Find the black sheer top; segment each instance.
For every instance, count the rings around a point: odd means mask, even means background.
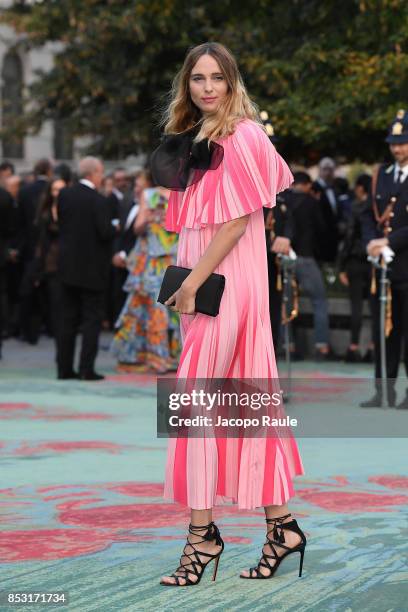
[[[153,179],[156,185],[177,191],[183,191],[189,186],[197,182],[202,178],[206,171],[216,169],[222,161],[224,152],[222,145],[213,141],[209,143],[207,138],[196,143],[192,142],[201,127],[197,125],[179,134],[163,135],[161,143],[151,155],[150,164]]]

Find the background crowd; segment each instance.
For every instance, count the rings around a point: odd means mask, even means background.
[[[49,159],[38,160],[31,174],[18,175],[11,163],[4,161],[0,166],[0,336],[2,340],[13,337],[30,344],[37,344],[42,333],[56,340],[56,367],[59,378],[102,379],[94,370],[100,329],[115,331],[110,350],[123,371],[151,369],[159,373],[175,370],[180,349],[179,324],[178,315],[155,301],[166,266],[176,262],[177,236],[163,229],[169,191],[153,185],[149,171],[145,169],[132,173],[121,167],[107,173],[102,162],[94,157],[85,157],[75,172],[66,164],[53,165]],[[369,297],[371,268],[361,238],[360,218],[364,210],[371,205],[371,177],[366,174],[360,175],[351,187],[345,178],[336,176],[336,165],[333,159],[326,157],[319,162],[317,178],[314,182],[306,171],[295,172],[292,188],[279,195],[277,206],[273,210],[265,209],[266,245],[268,256],[271,321],[275,346],[278,354],[282,347],[282,266],[294,251],[297,257],[292,266],[294,282],[291,299],[295,302],[297,291],[309,297],[313,306],[315,359],[373,360],[371,347],[364,355],[359,348],[364,298]],[[328,266],[347,289],[351,306],[349,347],[345,355],[335,355],[329,343],[329,309],[324,271]],[[82,332],[82,345],[78,369],[74,367],[75,339],[78,332]],[[291,347],[293,358],[300,360],[303,356],[296,346],[293,333]]]

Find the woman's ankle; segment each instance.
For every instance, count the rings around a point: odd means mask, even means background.
[[[207,528],[212,522],[212,509],[207,509],[201,510],[191,509],[189,529],[191,525],[192,526]],[[205,533],[204,529],[201,529],[199,533]]]
[[[280,506],[272,505],[264,507],[265,515],[266,520],[281,519],[284,517],[284,522],[288,522],[293,519],[289,509],[286,504]]]

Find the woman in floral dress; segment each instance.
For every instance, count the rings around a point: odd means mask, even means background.
[[[159,186],[143,190],[139,209],[134,228],[139,237],[134,248],[129,254],[127,261],[129,275],[123,288],[129,295],[119,316],[116,326],[117,330],[112,343],[112,351],[119,361],[118,369],[127,371],[148,369],[149,367],[158,373],[162,373],[177,369],[177,361],[181,349],[178,313],[170,311],[157,300],[165,270],[170,265],[176,263],[178,237],[176,233],[166,231],[164,224],[170,191]]]

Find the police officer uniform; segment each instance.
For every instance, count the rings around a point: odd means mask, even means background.
[[[393,407],[396,401],[395,384],[401,359],[402,344],[404,344],[403,356],[406,373],[408,376],[408,165],[401,167],[396,160],[393,164],[384,164],[379,169],[374,191],[373,206],[362,218],[362,229],[363,241],[367,244],[371,239],[388,237],[388,245],[395,254],[393,260],[388,267],[389,290],[388,295],[388,319],[386,323],[391,327],[386,339],[386,359],[388,404]],[[380,287],[378,270],[376,276],[376,292],[373,298],[376,394],[369,400],[360,404],[361,407],[372,407],[381,406],[381,371],[380,348],[380,306],[379,295]],[[400,143],[408,143],[408,112],[400,110],[390,128],[386,140],[389,144]],[[397,408],[408,408],[408,387],[406,396]]]
[[[283,289],[280,271],[279,261],[276,253],[272,252],[271,248],[276,237],[283,237],[293,240],[293,225],[289,207],[285,199],[285,192],[277,195],[276,202],[276,206],[272,209],[264,207],[264,214],[267,254],[269,290],[269,306],[273,340],[275,352],[278,352],[281,325],[282,315],[282,307]]]
[[[276,195],[276,206],[272,209],[265,207],[263,208],[264,216],[268,269],[269,295],[269,307],[273,341],[275,352],[278,352],[282,317],[283,285],[280,270],[279,260],[276,253],[271,251],[275,238],[280,237],[285,237],[292,241],[293,225],[289,208],[285,198],[285,192]],[[260,116],[270,140],[275,145],[278,140],[275,134],[272,124],[266,111],[261,111]]]

